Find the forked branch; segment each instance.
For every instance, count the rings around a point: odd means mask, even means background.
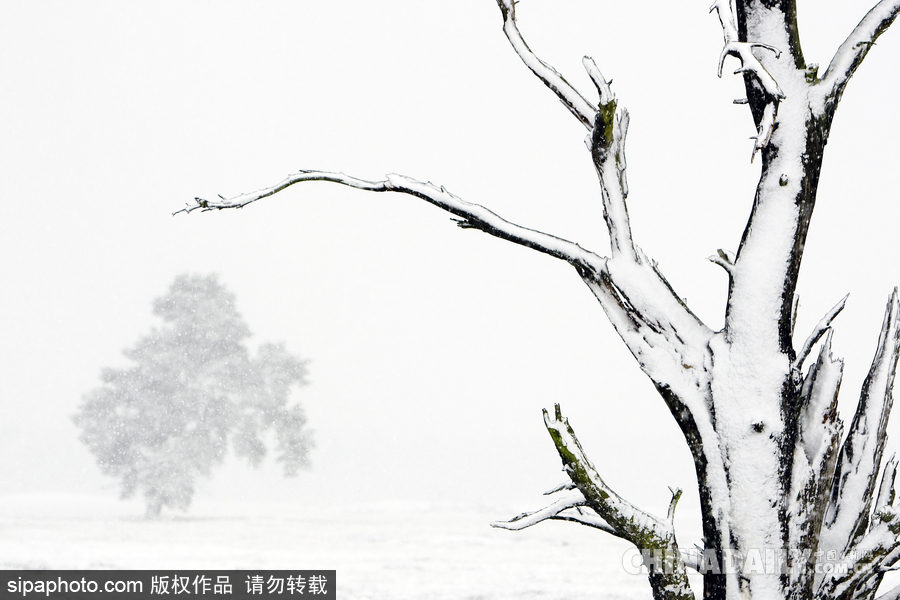
[[[556,404],[554,417],[544,410],[544,421],[563,462],[564,469],[580,492],[587,505],[621,537],[631,542],[641,551],[660,557],[665,563],[664,568],[650,567],[650,582],[654,592],[654,598],[665,598],[669,600],[694,600],[688,581],[684,560],[678,548],[674,531],[674,509],[680,495],[680,490],[674,491],[666,520],[662,520],[639,509],[614,492],[602,479],[585,453],[567,420],[562,416],[560,406]]]
[[[515,15],[515,5],[518,0],[497,0],[503,16],[504,22],[503,30],[513,48],[528,68],[549,88],[556,94],[559,99],[578,120],[590,131],[594,125],[594,118],[597,108],[564,79],[560,73],[533,53],[524,40],[518,28]]]
[[[594,105],[563,78],[561,74],[534,54],[524,41],[516,21],[514,0],[497,0],[504,19],[504,32],[513,48],[523,62],[559,99],[580,122],[591,132],[586,141],[588,148],[591,152],[603,187],[604,213],[609,231],[613,256],[623,251],[630,253],[632,260],[636,258],[634,252],[627,212],[624,200],[628,193],[624,147],[629,118],[626,109],[618,110],[610,85],[591,58],[584,57],[583,64],[599,94],[599,105]]]
[[[555,407],[555,417],[551,417],[548,412],[544,410],[544,421],[563,462],[563,466],[573,483],[581,493],[586,503],[590,507],[626,539],[640,547],[650,538],[663,545],[674,539],[674,532],[666,522],[632,505],[607,486],[588,458],[567,420],[562,415],[558,403]]]
[[[716,10],[724,33],[724,45],[718,62],[718,75],[721,79],[725,57],[733,56],[741,60],[741,65],[734,73],[750,73],[756,78],[766,95],[766,104],[762,112],[762,118],[759,124],[752,159],[756,152],[766,147],[773,132],[779,102],[785,95],[776,81],[751,51],[755,48],[760,48],[773,52],[778,59],[781,54],[781,50],[770,45],[757,42],[743,42],[739,40],[732,0],[715,0],[709,11]]]

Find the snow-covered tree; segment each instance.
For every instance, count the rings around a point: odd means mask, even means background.
[[[96,457],[103,473],[120,479],[123,498],[143,492],[149,517],[157,517],[164,506],[186,510],[191,502],[197,477],[208,474],[213,466],[222,463],[230,442],[236,454],[257,467],[267,453],[264,437],[268,430],[274,430],[278,458],[286,475],[295,475],[306,463],[312,440],[302,408],[288,398],[293,387],[305,383],[306,363],[288,353],[283,345],[263,344],[253,358],[245,345],[251,333],[235,306],[235,298],[214,276],[181,275],[175,279],[166,295],[155,300],[152,313],[162,319],[162,326],[152,331],[123,353],[133,364],[126,368],[105,368],[101,375],[104,385],[86,394],[74,420],[82,431],[80,438]]]
[[[735,254],[722,249],[709,259],[727,271],[729,286],[724,327],[717,331],[702,322],[633,239],[628,215],[625,146],[629,115],[592,58],[582,61],[595,90],[583,95],[529,48],[518,29],[515,0],[498,0],[505,35],[520,58],[586,129],[585,143],[599,179],[611,251],[606,257],[559,237],[507,221],[485,207],[465,201],[441,186],[394,173],[374,182],[341,173],[302,170],[271,187],[225,199],[198,199],[183,211],[241,208],[302,181],[326,181],[374,192],[394,192],[415,196],[454,215],[460,228],[478,230],[568,262],[591,291],[645,374],[651,379],[682,432],[693,457],[699,490],[704,538],[700,548],[686,552],[676,541],[673,516],[681,491],[674,490],[667,517],[658,519],[611,491],[589,460],[559,406],[543,417],[570,480],[552,490],[560,497],[547,507],[494,525],[517,530],[550,519],[574,521],[629,541],[645,554],[654,599],[874,599],[884,573],[900,560],[900,516],[893,505],[896,461],[883,459],[892,384],[900,350],[900,302],[896,289],[889,299],[876,352],[852,419],[846,426],[836,413],[843,363],[831,355],[832,322],[845,305],[843,299],[806,335],[794,331],[798,274],[815,201],[825,145],[844,89],[874,44],[900,12],[900,0],[880,0],[850,32],[825,69],[805,62],[801,49],[796,0],[717,0],[713,5],[725,38],[718,65],[735,62],[747,94],[736,102],[748,106],[756,127],[751,155],[762,163],[750,217]],[[703,573],[703,591],[692,590],[686,573],[690,567]],[[690,121],[685,117],[669,135],[690,135]],[[886,600],[900,598],[900,587],[881,596]],[[672,50],[660,42],[658,53]]]

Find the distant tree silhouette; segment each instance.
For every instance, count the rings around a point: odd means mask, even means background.
[[[292,386],[305,384],[305,362],[289,354],[282,345],[264,344],[252,358],[246,344],[251,332],[235,307],[235,297],[214,276],[181,275],[175,279],[167,294],[155,300],[152,312],[164,322],[123,353],[135,364],[124,369],[104,368],[101,377],[104,385],[86,394],[74,421],[82,430],[80,438],[96,457],[103,473],[121,479],[122,498],[132,497],[139,489],[145,497],[148,517],[157,517],[164,506],[186,510],[191,503],[198,475],[208,475],[212,467],[222,463],[230,441],[236,453],[258,467],[267,451],[263,436],[269,429],[275,431],[275,445],[286,476],[291,476],[307,465],[308,451],[313,445],[301,406],[288,403]]]

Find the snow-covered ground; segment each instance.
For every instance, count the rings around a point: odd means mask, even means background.
[[[139,502],[121,502],[112,497],[69,494],[19,494],[0,496],[0,569],[31,569],[336,569],[340,599],[476,599],[567,598],[615,600],[650,597],[645,577],[628,574],[621,563],[628,546],[604,534],[568,523],[545,523],[524,532],[510,532],[489,527],[490,521],[512,516],[511,508],[440,505],[361,505],[349,508],[257,503],[232,504],[199,499],[187,515],[168,514],[156,522],[141,520],[142,508]]]

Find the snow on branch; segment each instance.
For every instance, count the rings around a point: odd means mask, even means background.
[[[778,103],[785,95],[776,81],[751,51],[755,48],[761,48],[770,51],[779,59],[782,51],[767,44],[756,42],[740,42],[737,30],[732,0],[716,0],[710,8],[710,12],[716,10],[723,30],[724,44],[718,63],[718,75],[721,79],[725,57],[733,56],[741,60],[741,65],[734,73],[748,73],[753,74],[768,97],[759,126],[751,161],[757,151],[766,147],[773,132]]]
[[[617,105],[609,83],[603,76],[593,59],[584,56],[583,64],[599,94],[599,106],[595,106],[565,80],[556,70],[533,53],[522,37],[517,25],[515,14],[515,0],[497,0],[504,18],[504,31],[513,48],[525,64],[547,87],[551,89],[576,118],[591,132],[585,141],[592,154],[603,188],[604,212],[610,236],[613,255],[623,250],[628,251],[635,258],[626,208],[624,201],[628,193],[624,147],[629,118],[627,111],[623,109],[617,111]]]
[[[836,458],[836,450],[842,431],[842,424],[837,415],[838,394],[842,378],[844,363],[839,359],[834,359],[831,352],[832,335],[829,330],[816,362],[810,368],[801,390],[802,408],[799,423],[802,448],[807,458],[817,485],[821,485],[826,500],[831,491],[828,484],[831,480]],[[821,511],[824,506],[817,502],[816,510]]]
[[[591,508],[624,538],[640,546],[649,535],[660,544],[665,544],[674,538],[674,531],[668,527],[668,523],[635,507],[622,498],[606,485],[585,454],[571,427],[561,413],[558,403],[555,407],[555,418],[551,418],[547,410],[543,411],[545,425],[551,436],[563,461],[564,469],[578,490],[585,504]]]
[[[667,330],[676,338],[685,330],[700,331],[701,335],[690,336],[697,344],[683,352],[675,352],[685,360],[676,366],[693,365],[693,358],[684,357],[705,347],[709,332],[689,310],[671,288],[653,263],[643,256],[633,241],[626,203],[628,192],[626,173],[625,141],[630,118],[627,110],[618,106],[610,85],[591,57],[583,57],[583,64],[598,93],[599,105],[595,106],[569,84],[558,72],[535,55],[524,41],[518,29],[515,16],[516,0],[497,0],[504,19],[504,31],[514,49],[523,61],[560,99],[589,130],[586,143],[591,153],[601,184],[605,218],[610,241],[612,259],[621,258],[637,266],[649,266],[653,274],[649,283],[663,297],[645,295],[650,291],[641,281],[641,300],[653,314],[643,313],[634,306],[626,306],[628,297],[635,299],[638,295],[632,284],[643,279],[645,274],[631,281],[605,275],[601,278],[583,277],[600,301],[610,318],[648,333],[646,328]],[[641,353],[633,343],[629,345],[637,357]],[[617,327],[621,335],[625,329]]]
[[[273,186],[220,201],[213,201],[197,198],[194,205],[189,205],[177,212],[189,213],[195,210],[207,211],[240,208],[276,193],[294,184],[309,181],[326,181],[372,192],[395,192],[411,195],[422,199],[460,218],[456,223],[463,228],[478,229],[495,236],[539,251],[570,263],[584,273],[600,274],[606,267],[606,259],[582,248],[578,244],[555,236],[519,226],[503,219],[485,207],[464,201],[441,186],[419,181],[403,175],[389,174],[384,181],[368,181],[340,173],[306,170],[302,170]]]
[[[584,61],[589,73],[591,73],[601,97],[601,107],[597,112],[593,130],[587,141],[601,185],[605,220],[609,235],[612,257],[624,255],[634,262],[639,260],[633,243],[626,201],[628,191],[624,148],[630,118],[628,111],[624,108],[617,110],[617,104],[607,82],[589,57],[585,57]]]
[[[892,404],[892,389],[900,348],[900,304],[896,287],[887,305],[876,354],[861,391],[859,402],[849,431],[841,449],[835,471],[831,498],[825,516],[820,543],[826,548],[844,551],[854,546],[867,530],[876,480],[883,455],[888,419]]]
[[[567,419],[562,416],[560,406],[556,404],[554,418],[544,409],[544,421],[563,462],[564,469],[580,492],[587,505],[621,537],[631,542],[640,550],[655,552],[667,562],[665,568],[655,569],[651,566],[649,579],[654,592],[654,597],[675,600],[695,600],[688,582],[684,560],[678,548],[674,531],[674,508],[680,495],[680,490],[674,491],[667,519],[662,520],[641,510],[622,498],[606,485],[586,455]]]
[[[892,506],[895,498],[895,486],[897,466],[897,462],[896,455],[892,455],[888,460],[883,470],[882,478],[877,499],[875,506],[877,511],[881,507],[888,506]]]
[[[829,330],[833,320],[844,308],[849,295],[847,294],[818,322],[813,331],[805,341],[792,366],[793,370],[799,370],[808,356],[812,348],[825,332]]]
[[[866,598],[877,589],[884,575],[898,558],[897,554],[900,546],[900,517],[895,508],[887,505],[876,509],[872,516],[872,522],[867,533],[856,541],[848,550],[841,561],[841,566],[833,569],[830,575],[825,577],[819,587],[816,598]]]
[[[788,504],[793,507],[792,527],[789,532],[790,547],[803,547],[811,539],[816,539],[822,528],[822,515],[831,495],[833,476],[843,428],[837,413],[838,394],[843,372],[843,362],[832,357],[831,350],[832,331],[829,331],[819,353],[818,360],[810,366],[809,371],[803,382],[800,395],[798,426],[799,438],[792,466],[791,498]]]
[[[876,598],[875,600],[900,600],[900,584],[887,592]]]
[[[717,254],[707,257],[707,260],[721,267],[730,275],[734,272],[734,264],[735,258],[734,254],[725,250],[720,248],[721,249],[717,249]]]
[[[595,514],[591,514],[581,510],[581,507],[586,507],[587,503],[581,492],[577,492],[559,499],[546,507],[537,511],[522,513],[506,522],[497,522],[491,523],[492,527],[516,531],[530,527],[546,520],[564,520],[578,523],[599,529],[617,537],[622,536],[606,522]]]
[[[550,89],[556,94],[559,99],[580,122],[589,130],[593,129],[596,107],[583,96],[563,78],[561,74],[534,54],[524,40],[518,28],[515,13],[515,5],[518,0],[497,0],[503,15],[504,23],[503,30],[514,50],[529,69]]]
[[[881,0],[868,12],[838,49],[833,58],[819,84],[825,97],[832,100],[835,104],[839,100],[844,88],[859,66],[877,39],[894,21],[900,11],[900,0]]]
[[[638,252],[636,261],[631,258],[613,261],[593,253],[570,241],[509,222],[483,206],[467,202],[449,192],[443,187],[394,174],[381,181],[368,181],[341,173],[301,170],[272,186],[226,199],[210,200],[199,198],[178,212],[208,211],[240,208],[279,192],[297,183],[312,181],[325,181],[371,192],[396,192],[418,197],[458,217],[459,227],[479,229],[500,238],[534,249],[572,264],[600,302],[612,322],[644,368],[657,381],[671,380],[674,372],[684,385],[673,385],[672,390],[689,411],[700,410],[693,417],[680,408],[675,415],[687,414],[691,429],[698,422],[709,423],[702,405],[681,396],[698,390],[694,377],[703,373],[704,351],[712,332],[691,313],[667,283],[652,261]],[[611,262],[617,263],[616,274],[609,273]]]

